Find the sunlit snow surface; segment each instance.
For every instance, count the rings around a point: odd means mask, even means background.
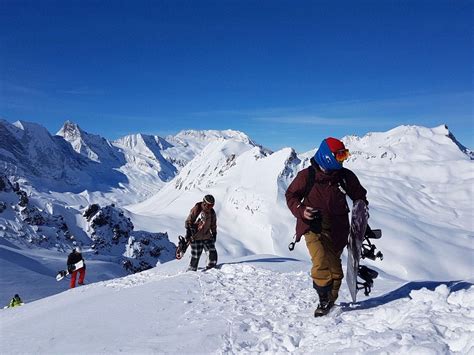
[[[152,270],[122,278],[124,271],[111,256],[92,254],[87,248],[84,254],[88,263],[87,285],[67,292],[67,280],[57,283],[53,275],[65,266],[66,253],[26,246],[0,235],[0,294],[5,305],[16,292],[28,303],[22,307],[0,311],[0,341],[2,353],[265,353],[403,353],[426,354],[474,352],[474,298],[472,284],[474,280],[474,173],[472,153],[454,141],[444,126],[432,128],[401,126],[387,132],[372,133],[362,137],[349,136],[343,139],[352,154],[346,166],[354,171],[368,191],[371,227],[383,229],[383,237],[375,243],[384,254],[384,261],[362,261],[380,273],[370,298],[358,293],[358,303],[352,305],[345,282],[336,307],[328,317],[316,319],[312,315],[317,303],[317,296],[311,286],[309,257],[304,242],[297,244],[295,251],[289,253],[287,246],[294,234],[294,218],[285,205],[284,192],[299,170],[307,166],[314,151],[298,154],[289,147],[273,153],[255,145],[237,132],[229,131],[227,136],[215,131],[198,132],[188,131],[169,139],[175,149],[156,139],[164,158],[177,164],[176,176],[167,183],[157,180],[157,193],[151,197],[134,195],[130,186],[105,193],[95,191],[40,193],[33,189],[35,204],[41,206],[52,200],[54,206],[66,204],[67,221],[77,223],[75,229],[86,228],[80,217],[80,210],[90,202],[139,201],[125,207],[137,230],[166,233],[173,243],[184,230],[184,220],[191,207],[207,193],[212,193],[217,200],[219,269],[206,272],[185,273],[190,252],[181,260],[161,264]],[[124,174],[130,173],[136,187],[140,181],[140,165],[150,146],[144,136],[130,136],[114,143],[139,160],[129,159]],[[21,224],[10,215],[0,214],[0,220],[20,230]],[[96,159],[105,154],[93,154],[95,144],[89,144],[84,153]],[[146,190],[153,187],[152,174],[143,179]]]
[[[467,282],[411,282],[404,285],[381,279],[379,288],[394,287],[383,294],[379,289],[371,299],[348,305],[349,294],[343,289],[339,305],[325,318],[313,318],[316,298],[308,279],[308,264],[281,257],[255,255],[244,259],[239,259],[223,264],[219,270],[184,272],[185,263],[172,262],[155,269],[123,278],[81,287],[16,308],[1,311],[2,352],[15,353],[204,353],[293,352],[302,354],[313,353],[354,352],[423,353],[467,353],[473,349],[473,327],[474,289]]]

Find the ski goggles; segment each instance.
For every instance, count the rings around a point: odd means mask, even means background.
[[[348,159],[350,155],[350,154],[348,149],[341,149],[333,153],[335,158],[338,162],[342,162]]]
[[[214,204],[212,203],[203,202],[203,205],[207,207],[211,207],[210,208],[214,207]]]

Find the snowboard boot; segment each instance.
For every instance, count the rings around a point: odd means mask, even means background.
[[[318,294],[319,298],[319,303],[314,313],[314,317],[320,317],[328,314],[333,306],[334,306],[334,302],[330,300],[330,295],[333,286],[331,282],[331,284],[323,287],[319,286],[318,286],[314,283],[313,282],[313,286],[316,290]]]
[[[328,302],[322,301],[320,301],[320,302],[314,313],[314,317],[319,317],[327,315],[330,311],[334,304],[332,301],[326,301]]]
[[[341,288],[342,280],[340,279],[334,279],[332,285],[332,289],[330,293],[329,294],[329,298],[331,302],[335,303],[338,297],[340,286]]]

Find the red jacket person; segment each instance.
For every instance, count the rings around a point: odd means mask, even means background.
[[[341,258],[342,251],[347,244],[350,227],[348,215],[350,211],[346,201],[346,194],[354,201],[361,199],[367,203],[366,196],[367,191],[363,188],[355,174],[341,165],[348,158],[349,152],[340,140],[330,137],[323,140],[317,152],[310,161],[311,165],[299,172],[286,191],[286,199],[288,207],[296,218],[296,238],[297,242],[304,235],[306,243],[312,262],[311,276],[313,280],[313,286],[319,295],[319,303],[314,315],[319,316],[327,314],[336,301],[343,277]]]

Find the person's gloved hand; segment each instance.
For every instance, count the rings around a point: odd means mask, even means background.
[[[217,237],[217,232],[216,232],[212,234],[212,238],[211,238],[213,242],[215,242]]]
[[[186,228],[186,235],[185,237],[186,241],[192,241],[194,236],[196,233],[196,231],[194,227],[190,227]]]
[[[306,207],[304,211],[303,210],[303,215],[304,219],[309,220],[313,220],[315,217],[314,212],[315,214],[315,210],[314,209],[310,207]]]

